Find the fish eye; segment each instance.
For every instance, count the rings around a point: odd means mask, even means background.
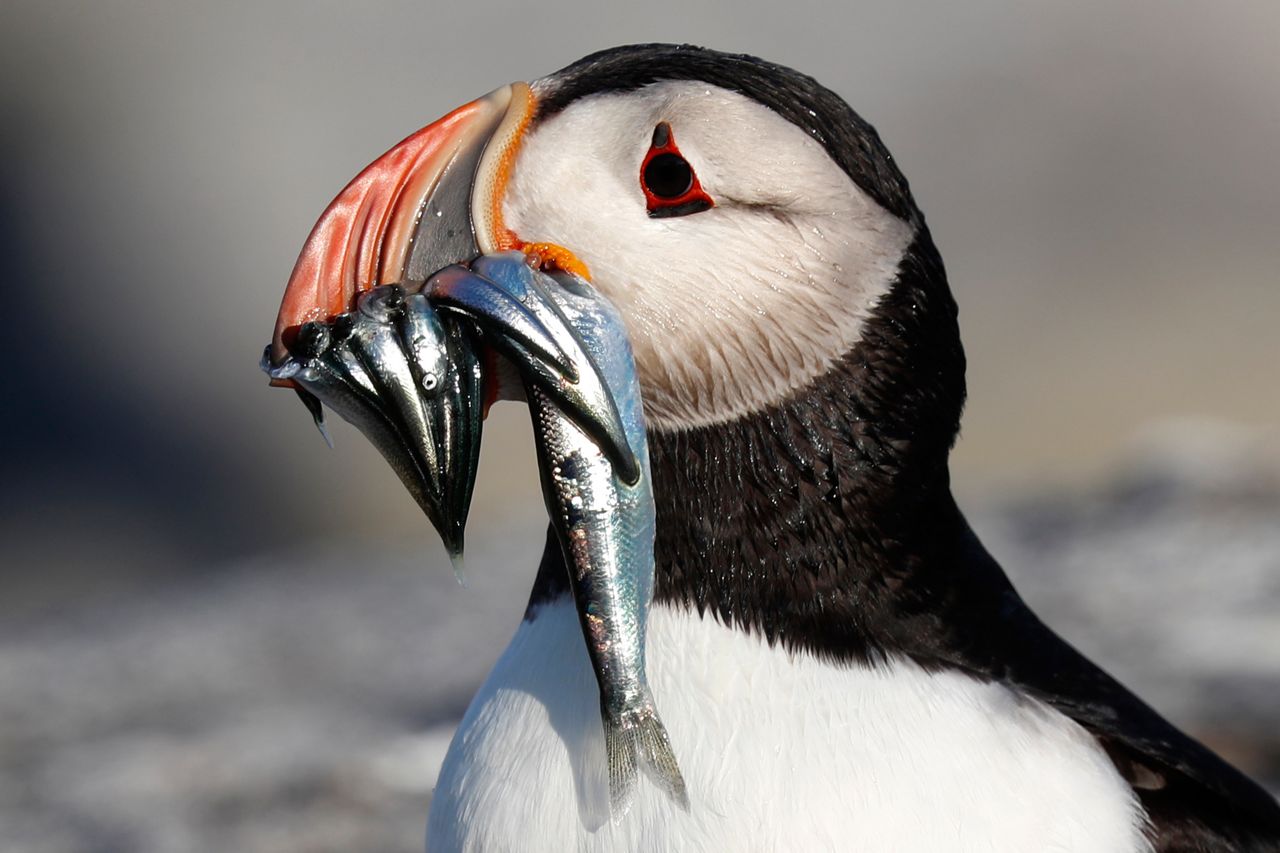
[[[640,183],[645,196],[648,215],[652,218],[682,216],[704,211],[714,206],[714,202],[702,189],[692,166],[677,148],[671,126],[663,121],[655,128],[650,148],[641,166]]]

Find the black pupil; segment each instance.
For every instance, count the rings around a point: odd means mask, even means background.
[[[659,198],[670,199],[680,198],[691,189],[693,182],[693,172],[689,164],[678,154],[667,152],[653,157],[646,166],[644,172],[645,184],[651,193]]]

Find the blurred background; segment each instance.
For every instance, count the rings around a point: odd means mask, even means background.
[[[764,56],[815,75],[875,124],[909,177],[948,265],[969,357],[970,400],[954,464],[955,489],[979,533],[1047,621],[1172,719],[1280,790],[1280,147],[1280,5],[1272,2],[853,3],[751,0],[732,7],[661,0],[612,9],[589,3],[222,3],[6,1],[0,8],[0,254],[8,318],[0,341],[0,847],[4,851],[419,850],[430,791],[454,721],[518,622],[542,542],[543,519],[524,409],[500,405],[489,421],[468,553],[470,588],[456,586],[440,545],[392,474],[359,435],[337,422],[329,452],[291,394],[268,389],[257,365],[297,251],[328,200],[364,165],[412,130],[499,84],[543,75],[598,48],[638,40],[686,41]]]

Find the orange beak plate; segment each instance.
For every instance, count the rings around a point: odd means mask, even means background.
[[[481,254],[515,247],[514,239],[501,224],[501,196],[519,140],[532,114],[535,102],[527,84],[514,82],[460,108],[406,138],[368,166],[337,195],[315,225],[298,258],[283,297],[272,340],[271,361],[280,365],[299,327],[309,321],[326,320],[351,309],[358,294],[382,284],[420,285],[428,275],[449,264],[466,262]]]

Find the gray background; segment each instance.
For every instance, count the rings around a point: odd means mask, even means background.
[[[686,41],[759,54],[815,75],[875,124],[907,174],[947,262],[969,356],[970,400],[953,470],[961,502],[1029,599],[1061,631],[1174,718],[1274,785],[1280,778],[1275,708],[1280,706],[1280,395],[1275,371],[1280,350],[1280,5],[1268,2],[871,3],[595,4],[6,2],[0,10],[0,247],[9,320],[0,334],[0,572],[0,850],[416,849],[438,758],[452,723],[518,620],[543,526],[524,410],[503,404],[489,420],[468,556],[471,589],[454,586],[439,544],[384,464],[354,431],[335,424],[336,451],[328,452],[289,393],[268,390],[256,367],[294,258],[314,220],[347,178],[404,135],[496,85],[545,74],[595,49],[637,40]]]

